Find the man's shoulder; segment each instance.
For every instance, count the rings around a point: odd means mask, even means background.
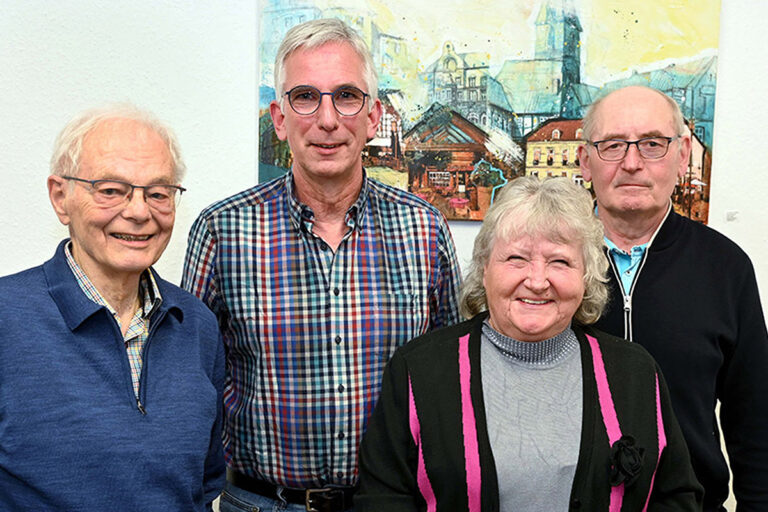
[[[14,300],[13,295],[8,295],[15,292],[20,293],[23,289],[26,296],[28,290],[33,289],[41,285],[44,281],[43,265],[38,265],[6,276],[0,277],[0,301],[5,300]]]
[[[199,216],[201,218],[210,219],[244,210],[256,208],[268,203],[276,201],[284,197],[286,192],[285,183],[285,177],[281,176],[272,180],[259,184],[215,202],[202,210]]]
[[[729,259],[744,260],[749,259],[746,253],[738,244],[722,233],[709,226],[675,213],[673,220],[679,228],[675,230],[678,233],[684,243],[688,244],[694,249],[701,252],[702,257],[707,254],[712,256],[725,257]]]
[[[197,297],[191,293],[175,284],[165,280],[153,269],[151,269],[154,278],[159,288],[162,299],[171,307],[176,307],[183,311],[184,315],[191,314],[209,322],[215,327],[217,326],[217,321],[213,312]]]

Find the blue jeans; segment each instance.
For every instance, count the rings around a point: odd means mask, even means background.
[[[220,497],[219,508],[220,512],[306,512],[306,507],[302,504],[294,504],[252,493],[235,486],[228,481]],[[349,509],[345,512],[353,512],[353,509]]]

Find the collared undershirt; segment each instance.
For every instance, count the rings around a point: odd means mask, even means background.
[[[621,249],[606,236],[603,237],[606,245],[619,273],[621,283],[623,290],[623,294],[626,296],[630,294],[634,280],[645,253],[647,249],[654,239],[672,210],[672,201],[670,199],[666,214],[660,223],[656,228],[649,242],[640,245],[634,246],[627,252]],[[594,213],[599,219],[598,205],[596,204],[594,209]]]
[[[151,272],[144,271],[140,277],[139,293],[143,298],[133,317],[123,338],[131,370],[131,376],[135,397],[139,400],[139,385],[142,366],[142,353],[148,337],[150,320],[152,314],[162,302],[159,290]],[[75,277],[77,282],[81,289],[90,300],[107,308],[116,321],[122,332],[122,324],[118,314],[96,288],[74,259],[71,253],[71,242],[65,246],[66,260]]]
[[[620,277],[625,296],[629,294],[638,269],[649,243],[647,243],[632,247],[629,253],[619,248],[608,238],[604,236],[604,241],[615,264]]]

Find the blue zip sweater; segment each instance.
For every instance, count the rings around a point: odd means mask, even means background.
[[[104,509],[127,511],[205,511],[223,486],[225,469],[221,445],[222,395],[224,384],[224,352],[214,315],[195,297],[154,275],[164,302],[152,317],[140,382],[140,397],[146,413],[140,413],[132,387],[129,363],[118,324],[107,309],[89,300],[79,287],[65,260],[63,241],[53,258],[43,265],[0,279],[0,510],[77,511]]]

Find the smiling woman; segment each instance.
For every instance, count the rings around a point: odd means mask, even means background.
[[[381,395],[360,448],[360,490],[355,504],[358,511],[493,510],[540,511],[582,507],[586,510],[638,510],[660,506],[676,510],[699,510],[703,493],[693,474],[686,446],[670,406],[667,389],[655,362],[641,347],[607,335],[588,326],[599,318],[607,298],[605,279],[607,263],[602,253],[603,234],[587,190],[562,177],[543,181],[533,177],[513,180],[489,209],[475,243],[472,263],[462,291],[461,311],[470,321],[429,333],[398,349],[385,371]]]

